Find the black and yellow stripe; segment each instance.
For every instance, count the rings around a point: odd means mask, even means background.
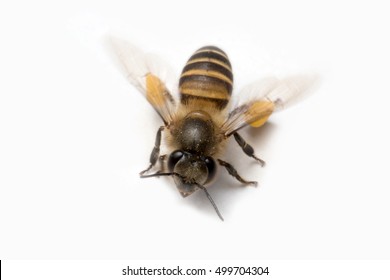
[[[206,46],[198,50],[191,56],[183,70],[180,80],[179,85],[181,97],[181,103],[186,104],[189,100],[199,99],[215,103],[216,106],[221,109],[225,108],[229,101],[232,92],[233,84],[233,76],[230,62],[225,52],[218,48],[213,46]]]

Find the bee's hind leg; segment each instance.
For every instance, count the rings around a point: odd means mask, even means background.
[[[233,166],[227,162],[224,161],[220,159],[218,159],[218,161],[220,165],[225,167],[229,174],[235,178],[240,182],[247,185],[252,185],[257,186],[257,182],[255,181],[247,181],[241,177]]]
[[[248,144],[237,132],[233,134],[236,141],[242,149],[245,154],[253,158],[258,161],[261,165],[262,167],[265,165],[265,161],[259,158],[254,155],[254,151],[253,147]]]
[[[160,149],[161,139],[161,134],[165,127],[163,126],[161,126],[158,130],[157,132],[155,141],[155,145],[150,156],[150,164],[148,168],[140,172],[140,175],[141,177],[151,169],[156,163],[159,158]]]

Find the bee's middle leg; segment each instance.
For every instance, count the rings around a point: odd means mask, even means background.
[[[245,154],[253,158],[258,161],[261,165],[262,167],[265,165],[265,161],[259,158],[254,155],[254,151],[253,147],[248,144],[237,132],[233,134],[236,141],[242,149]]]

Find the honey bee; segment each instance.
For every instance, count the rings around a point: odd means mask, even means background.
[[[226,53],[218,47],[212,46],[206,46],[199,49],[190,57],[182,71],[178,84],[170,83],[167,77],[168,69],[165,65],[157,63],[141,51],[125,41],[110,37],[110,44],[119,64],[127,78],[146,98],[161,118],[164,124],[158,129],[155,140],[155,144],[150,156],[150,165],[139,174],[143,178],[166,176],[172,177],[180,194],[185,198],[198,190],[203,190],[221,220],[224,219],[206,188],[213,182],[218,166],[224,167],[228,173],[241,183],[247,185],[256,185],[257,181],[248,181],[242,178],[232,164],[221,159],[229,138],[233,136],[244,153],[255,160],[262,166],[266,163],[256,156],[252,147],[240,135],[238,131],[246,126],[259,127],[265,123],[272,113],[282,109],[303,92],[307,89],[308,81],[307,77],[290,77],[285,79],[269,78],[261,80],[243,89],[239,96],[253,95],[242,102],[233,107],[230,102],[233,88],[233,79],[232,66]],[[170,151],[169,155],[160,155],[160,146],[163,135]],[[161,170],[154,173],[148,173],[161,159]]]

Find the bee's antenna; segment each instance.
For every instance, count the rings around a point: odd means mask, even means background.
[[[143,175],[141,172],[140,177],[143,178],[153,177],[166,176],[176,176],[183,180],[184,178],[183,176],[178,173],[174,172],[167,172],[169,173],[162,172],[158,172],[153,174]],[[214,201],[210,195],[207,190],[204,186],[197,183],[195,183],[198,187],[204,191],[207,197],[211,203],[220,219],[223,221],[225,221],[224,220],[216,205]]]
[[[205,187],[199,184],[196,184],[198,187],[204,191],[207,197],[213,206],[217,214],[222,221],[224,221],[224,220],[220,212],[219,212],[218,208],[210,195]]]
[[[161,176],[176,176],[182,179],[184,179],[185,178],[181,175],[175,172],[158,172],[151,174],[144,175],[142,171],[140,174],[141,179],[142,178],[158,177]]]

